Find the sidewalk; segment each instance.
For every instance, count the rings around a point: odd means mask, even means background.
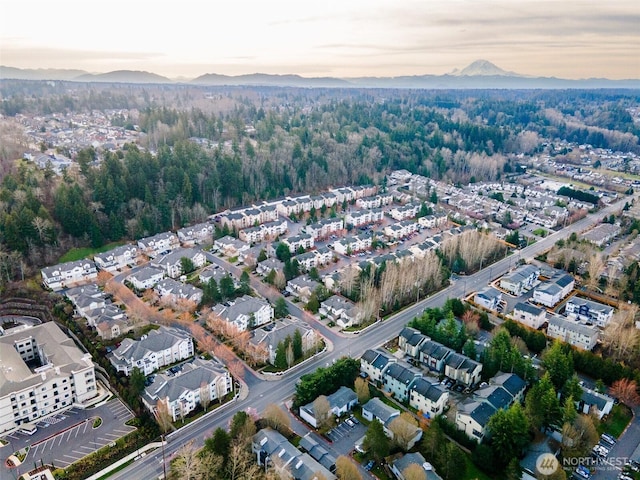
[[[146,445],[142,447],[136,451],[119,460],[107,467],[101,471],[87,478],[86,480],[96,480],[102,477],[126,463],[133,460],[137,457],[146,455],[147,451],[162,447],[163,442],[155,442]],[[166,446],[166,441],[164,443]]]

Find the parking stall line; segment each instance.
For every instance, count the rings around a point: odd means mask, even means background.
[[[84,449],[90,451],[90,452],[94,450],[92,447],[84,446],[85,445],[77,447],[80,449]]]

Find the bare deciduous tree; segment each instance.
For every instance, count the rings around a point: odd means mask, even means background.
[[[313,405],[314,413],[317,423],[318,428],[326,427],[330,425],[333,417],[331,413],[329,401],[325,395],[320,395],[314,400]]]
[[[290,430],[290,421],[289,417],[284,410],[277,405],[272,403],[265,407],[265,409],[263,413],[263,417],[271,427],[281,432],[288,430]]]
[[[415,464],[411,464],[402,471],[402,474],[405,480],[427,480],[426,475],[424,468],[420,465],[413,463]]]
[[[400,416],[396,417],[389,425],[389,429],[393,434],[393,440],[399,447],[405,451],[409,449],[411,440],[415,438],[418,423],[412,415],[407,412],[403,412]]]
[[[640,396],[638,393],[638,386],[636,381],[624,378],[614,382],[611,386],[609,392],[613,397],[617,398],[626,405],[632,408],[638,406],[640,403]]]
[[[166,434],[168,432],[174,428],[172,423],[173,419],[171,412],[169,410],[168,400],[158,400],[155,413],[158,424],[162,432]]]
[[[370,394],[368,382],[364,379],[360,377],[356,378],[354,387],[358,398],[359,403],[362,405],[366,403],[370,398]]]
[[[340,455],[336,461],[336,474],[340,480],[362,480],[362,477],[359,472],[356,466],[348,456]]]

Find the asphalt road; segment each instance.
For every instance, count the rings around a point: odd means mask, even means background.
[[[621,209],[628,198],[624,199],[582,219],[559,232],[555,232],[518,252],[495,263],[472,275],[465,276],[447,288],[411,306],[360,334],[347,336],[338,335],[325,327],[322,332],[333,342],[333,350],[325,353],[289,374],[283,375],[277,383],[270,381],[262,381],[252,378],[249,396],[243,400],[239,400],[218,412],[196,423],[185,426],[171,436],[165,449],[165,457],[168,459],[184,444],[192,440],[197,447],[203,445],[204,439],[211,435],[217,427],[227,428],[230,419],[236,412],[250,407],[260,412],[270,403],[279,404],[294,394],[296,381],[300,376],[313,371],[343,356],[359,357],[367,348],[374,348],[397,336],[402,327],[425,309],[442,306],[448,298],[460,298],[465,294],[483,287],[492,279],[504,274],[520,259],[529,260],[548,249],[558,240],[567,237],[572,233],[580,233],[599,221],[603,217]],[[136,461],[128,467],[109,478],[125,480],[147,480],[156,479],[163,473],[162,462],[162,452],[158,450]],[[219,258],[213,256],[216,263],[221,262]],[[261,293],[264,287],[256,286]],[[629,444],[636,440],[629,439]]]

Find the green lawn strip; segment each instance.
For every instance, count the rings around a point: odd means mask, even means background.
[[[98,478],[97,480],[105,480],[107,479],[116,473],[126,468],[136,460],[132,459],[115,468],[108,473]]]
[[[73,248],[68,251],[59,259],[58,263],[63,263],[67,262],[80,260],[88,257],[92,257],[94,254],[101,253],[105,252],[120,245],[124,245],[124,242],[114,242],[95,248],[87,247]]]
[[[632,415],[631,411],[627,406],[620,404],[614,406],[607,419],[600,424],[598,428],[599,433],[608,433],[616,437],[619,437],[632,419]]]
[[[465,473],[461,480],[492,480],[492,478],[480,470],[472,461],[469,454],[464,453],[464,456],[466,464],[466,468]]]

